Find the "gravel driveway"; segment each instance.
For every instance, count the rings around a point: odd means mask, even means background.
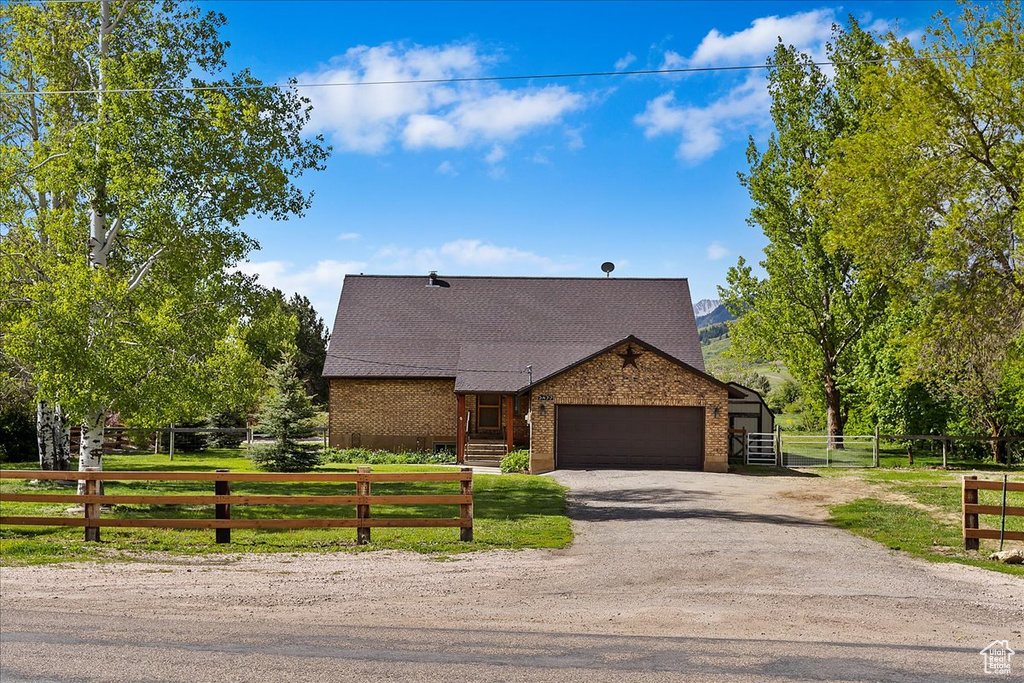
[[[600,681],[983,680],[980,650],[996,638],[1024,653],[1024,580],[959,565],[939,565],[908,558],[824,524],[823,500],[857,494],[845,480],[694,473],[579,471],[551,475],[569,487],[577,541],[563,551],[485,552],[445,559],[396,552],[153,559],[143,563],[0,569],[0,677],[5,682],[52,680],[125,681],[361,680],[458,681]],[[1024,675],[1023,654],[1013,668]]]

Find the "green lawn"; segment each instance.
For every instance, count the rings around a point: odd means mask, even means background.
[[[968,471],[955,472],[918,467],[914,469],[874,469],[858,471],[833,470],[829,476],[858,477],[880,489],[879,497],[862,498],[849,503],[831,507],[830,523],[899,550],[933,561],[962,563],[1024,576],[1024,566],[1007,565],[988,560],[988,554],[998,549],[998,541],[981,540],[981,552],[963,550],[961,530],[961,479],[964,474],[975,474],[981,479],[1001,480],[1002,472]],[[985,505],[1000,505],[1001,491],[979,491],[979,503]],[[885,500],[887,491],[905,495],[924,508]],[[996,515],[982,515],[980,521],[981,528],[1000,529],[1000,517]],[[1024,517],[1006,517],[1006,530],[1024,531]],[[1024,506],[1024,493],[1010,492],[1007,498],[1007,506]],[[1018,469],[1010,475],[1010,481],[1024,482],[1024,473]],[[1024,547],[1022,543],[1007,542],[1005,548]]]
[[[474,542],[460,543],[458,529],[405,529],[373,528],[371,545],[355,546],[355,529],[232,530],[232,544],[214,544],[214,530],[103,529],[101,544],[85,544],[82,528],[46,528],[6,526],[0,529],[0,565],[31,564],[103,559],[130,560],[138,552],[160,551],[184,554],[247,552],[359,551],[385,549],[402,549],[428,553],[447,554],[489,549],[554,548],[567,546],[573,539],[570,522],[566,514],[565,489],[551,479],[521,475],[475,475],[474,480]],[[227,469],[238,472],[255,470],[239,449],[223,449],[194,454],[178,454],[171,463],[166,455],[106,456],[105,470],[200,471]],[[232,506],[232,518],[355,517],[354,506],[259,506]],[[70,506],[66,504],[15,503],[2,501],[2,493],[68,490],[47,482],[32,484],[19,480],[0,481],[0,515],[62,515]],[[232,493],[267,494],[354,495],[353,483],[322,483],[318,484],[238,482],[232,484]],[[106,491],[111,494],[213,494],[213,482],[168,481],[107,482]],[[103,512],[104,517],[212,518],[212,506],[117,505]],[[402,506],[373,506],[374,517],[458,517],[458,506]],[[457,482],[421,482],[373,485],[376,494],[458,493]],[[373,472],[426,471],[447,471],[441,466],[374,465]],[[355,464],[327,464],[316,471],[355,471]],[[34,469],[35,463],[8,463],[1,466],[8,469]]]

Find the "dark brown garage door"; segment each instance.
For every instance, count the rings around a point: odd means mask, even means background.
[[[633,406],[556,406],[556,468],[616,468],[703,469],[704,416],[702,408]]]

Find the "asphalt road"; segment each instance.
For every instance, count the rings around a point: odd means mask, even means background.
[[[1024,580],[966,567],[930,564],[911,559],[822,524],[821,489],[836,482],[691,473],[563,472],[555,476],[573,489],[571,508],[578,536],[575,545],[563,551],[487,552],[442,561],[408,553],[316,554],[218,559],[153,558],[144,563],[0,569],[0,679],[5,683],[27,681],[671,681],[985,681],[979,650],[997,638],[1024,652]],[[1024,681],[1024,660],[1016,678]]]

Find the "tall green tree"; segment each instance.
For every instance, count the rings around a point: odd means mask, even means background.
[[[1011,386],[1019,361],[1017,353],[1024,332],[1024,214],[1021,209],[1024,172],[1024,24],[1019,0],[989,5],[963,4],[959,22],[939,14],[920,48],[890,35],[888,50],[894,60],[861,83],[861,99],[865,104],[860,131],[839,142],[840,151],[830,166],[827,183],[836,211],[835,242],[852,251],[874,276],[887,278],[900,308],[912,307],[925,313],[906,334],[907,368],[943,394],[958,397],[976,426],[998,437],[1010,430],[1024,431],[1024,424],[1013,421]],[[995,456],[1001,460],[1006,452],[997,446]]]
[[[321,140],[302,136],[310,105],[292,89],[265,87],[247,71],[226,74],[225,43],[217,38],[226,18],[188,3],[98,0],[88,3],[0,5],[0,122],[3,139],[0,161],[10,184],[2,209],[2,252],[4,351],[30,373],[40,399],[59,400],[63,410],[84,425],[79,467],[101,466],[103,424],[111,410],[153,421],[166,421],[210,397],[209,362],[241,314],[239,299],[250,284],[231,268],[257,244],[239,229],[240,221],[252,214],[281,219],[301,214],[311,199],[294,182],[303,172],[321,167],[328,153]]]
[[[322,406],[327,404],[328,396],[328,382],[323,376],[323,369],[326,358],[329,335],[323,319],[317,312],[308,298],[297,293],[288,300],[287,308],[297,320],[295,339],[296,353],[294,359],[297,374],[303,382],[306,393],[310,395],[313,401]]]
[[[246,343],[250,350],[266,368],[272,368],[286,355],[290,356],[300,379],[314,402],[320,405],[327,404],[327,383],[322,376],[329,336],[323,320],[313,307],[308,298],[297,293],[293,294],[289,300],[280,289],[274,288],[267,290],[261,288],[258,294],[253,298],[246,315]]]
[[[855,345],[884,306],[885,286],[865,279],[849,251],[826,246],[834,221],[833,208],[821,200],[820,180],[836,150],[836,141],[856,132],[864,104],[859,97],[859,84],[872,66],[864,61],[880,59],[882,51],[875,39],[852,19],[846,28],[835,27],[833,39],[827,47],[829,59],[837,64],[831,77],[814,64],[812,57],[780,43],[769,62],[769,91],[772,99],[771,114],[775,130],[762,152],[751,138],[748,149],[749,173],[739,175],[754,204],[748,223],[763,231],[769,242],[762,263],[768,277],[760,279],[743,259],[727,274],[728,287],[719,290],[726,307],[738,318],[729,333],[739,351],[757,358],[780,358],[805,388],[819,396],[825,407],[827,432],[832,438],[842,435],[849,408],[844,391],[856,362]]]

